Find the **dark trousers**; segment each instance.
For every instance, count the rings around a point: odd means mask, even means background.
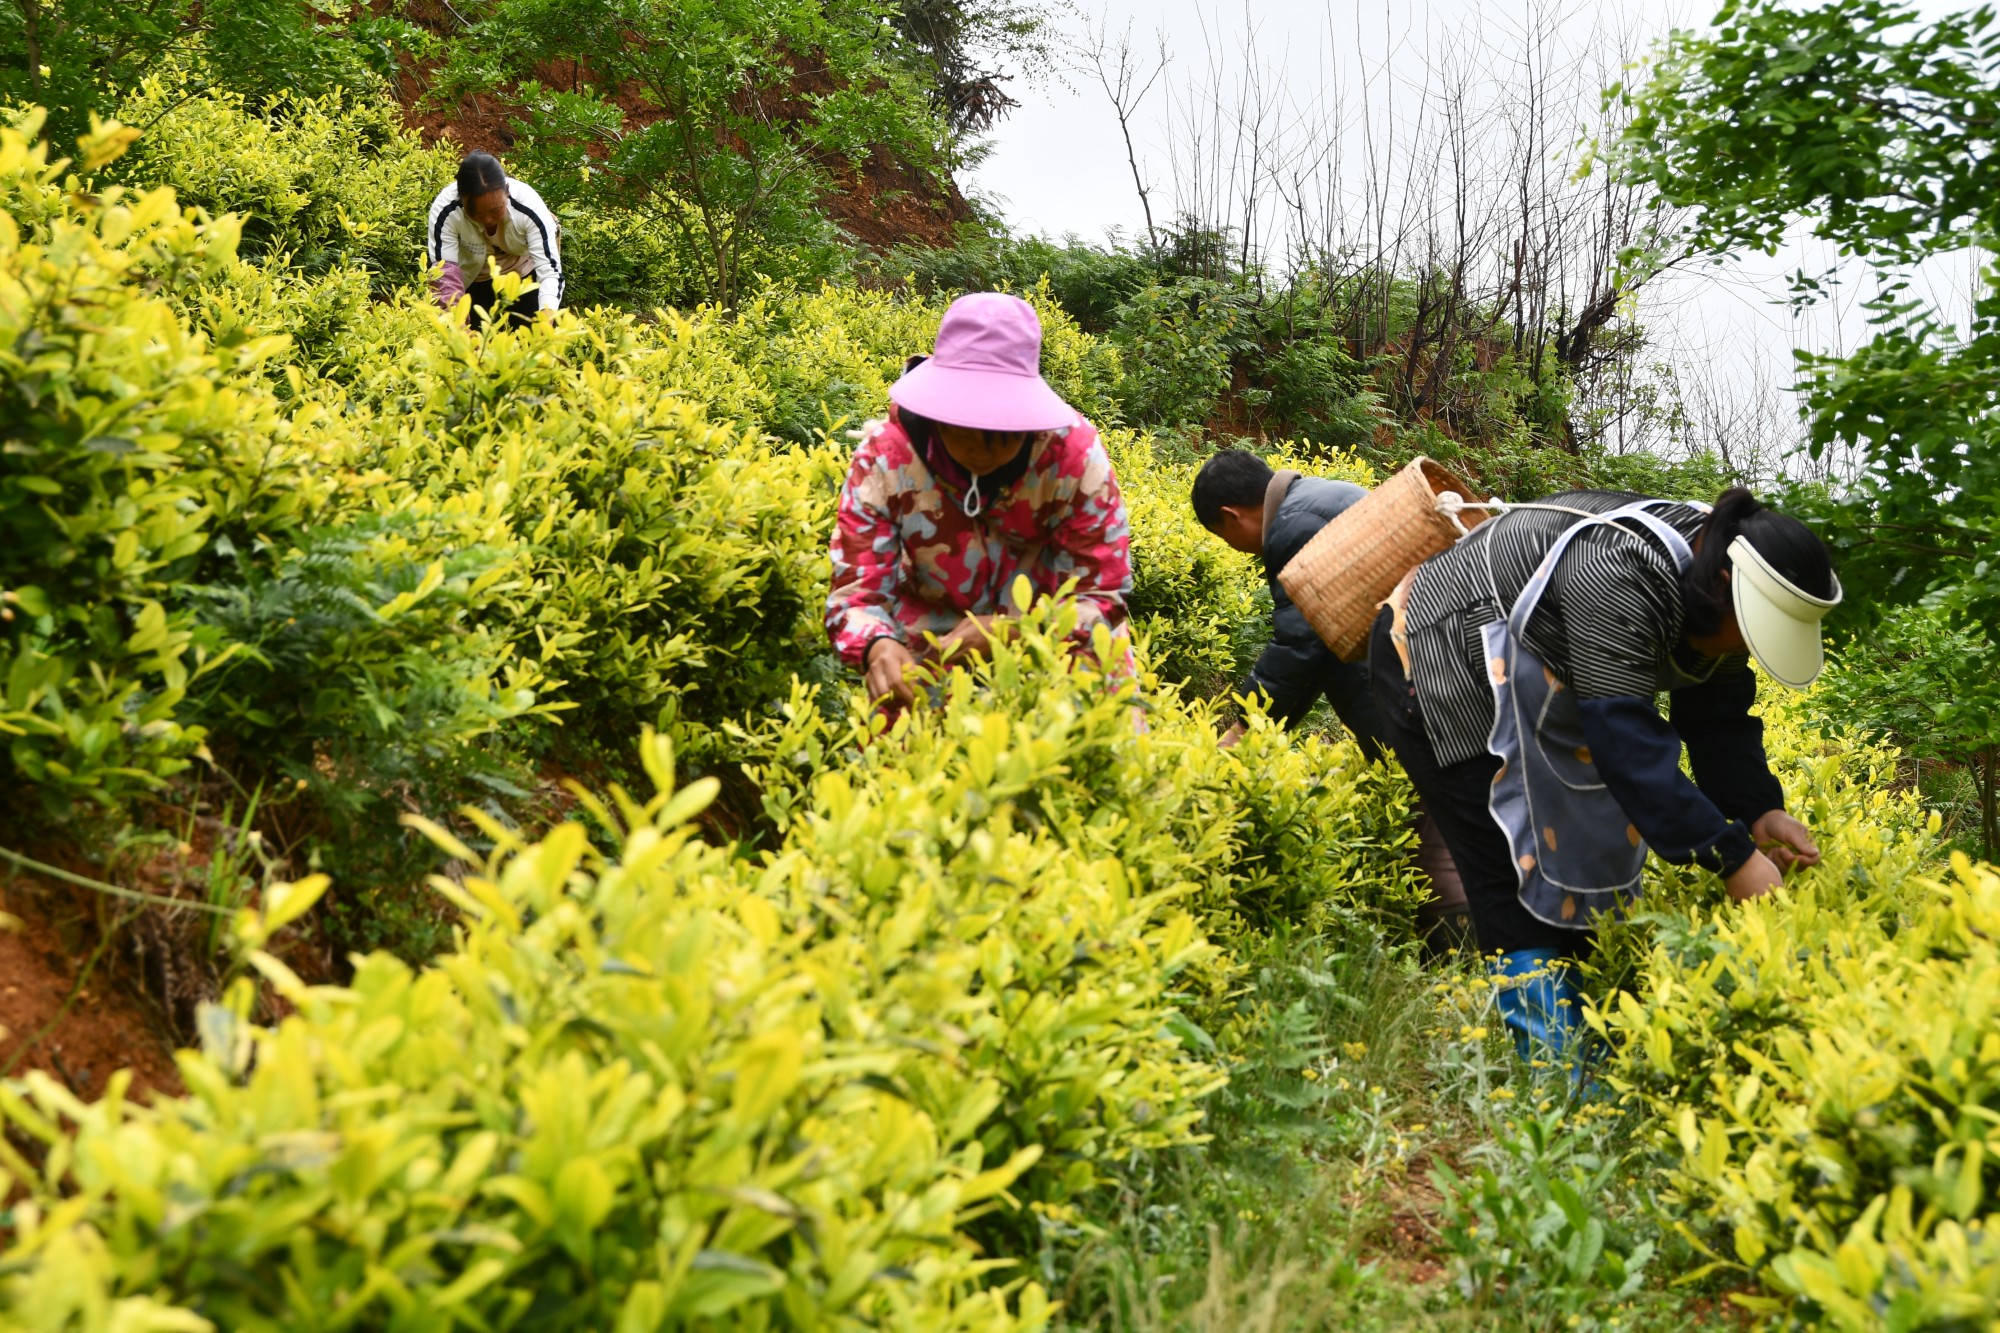
[[[480,280],[469,285],[467,292],[471,300],[469,326],[475,330],[483,328],[487,319],[492,315],[497,299],[493,283],[489,280]],[[507,327],[519,328],[531,325],[540,307],[539,294],[531,292],[519,298],[503,312]]]
[[[1568,957],[1587,954],[1593,941],[1590,932],[1564,930],[1539,921],[1520,904],[1518,878],[1508,841],[1488,810],[1489,793],[1501,761],[1489,754],[1446,766],[1436,762],[1417,697],[1389,635],[1393,614],[1384,608],[1374,625],[1369,644],[1369,670],[1384,734],[1421,798],[1424,808],[1436,822],[1458,868],[1479,950],[1486,954],[1552,947]]]
[[[1379,708],[1374,698],[1365,663],[1341,663],[1335,672],[1330,673],[1324,693],[1336,716],[1353,736],[1366,759],[1371,763],[1380,762],[1387,751],[1387,740],[1378,715]]]

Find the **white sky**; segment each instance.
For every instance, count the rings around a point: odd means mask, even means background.
[[[1172,102],[1217,66],[1232,79],[1261,64],[1295,106],[1313,104],[1336,83],[1346,90],[1343,143],[1361,132],[1352,114],[1356,99],[1380,109],[1438,42],[1484,42],[1500,52],[1519,48],[1524,28],[1532,22],[1556,31],[1559,42],[1580,53],[1618,35],[1638,55],[1671,26],[1705,24],[1715,0],[1684,4],[1650,0],[1614,5],[1587,0],[1115,0],[1081,0],[1086,8],[1067,25],[1077,32],[1103,23],[1114,36],[1130,25],[1135,46],[1150,54],[1162,37],[1172,58],[1165,77],[1135,117],[1137,149],[1158,201],[1170,172]],[[1783,431],[1797,431],[1788,384],[1794,345],[1833,351],[1857,341],[1865,332],[1854,308],[1864,285],[1851,283],[1840,303],[1796,317],[1783,302],[1786,276],[1801,267],[1824,271],[1835,257],[1808,240],[1772,258],[1757,256],[1662,281],[1644,296],[1640,317],[1655,334],[1655,348],[1691,374],[1708,373]],[[998,126],[989,156],[962,181],[968,191],[988,199],[1015,230],[1101,241],[1109,230],[1142,231],[1140,208],[1112,107],[1091,76],[1075,74],[1012,86],[1023,104]],[[1968,289],[1972,269],[1961,262],[1933,266],[1925,275],[1941,297]],[[1934,16],[1969,6],[1974,0],[1919,0],[1920,11]],[[1245,30],[1255,30],[1255,59],[1242,52]]]

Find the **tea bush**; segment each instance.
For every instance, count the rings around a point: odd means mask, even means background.
[[[411,506],[472,515],[474,531],[523,553],[522,577],[492,586],[473,621],[512,643],[554,681],[573,726],[596,738],[630,735],[641,723],[717,722],[777,696],[824,651],[819,619],[827,574],[821,536],[831,522],[839,464],[824,448],[779,449],[759,435],[708,422],[698,407],[643,381],[646,352],[632,320],[600,318],[479,336],[445,319],[426,318],[408,340],[397,335],[365,359],[373,373],[348,385],[321,383],[308,400],[357,424],[357,443],[343,463],[359,475],[378,479],[370,500],[386,512]]]
[[[933,707],[918,708],[898,721],[894,746],[875,737],[882,719],[856,707],[838,724],[803,697],[788,706],[786,722],[758,740],[768,757],[755,773],[770,820],[784,831],[813,808],[815,783],[829,777],[887,792],[924,781],[934,765],[953,765],[975,725],[964,718],[997,714],[1016,726],[1058,737],[994,799],[1016,802],[1031,825],[1051,829],[1079,848],[1113,852],[1142,883],[1189,897],[1210,928],[1228,934],[1286,924],[1310,929],[1324,925],[1328,914],[1393,913],[1416,897],[1415,873],[1405,861],[1410,791],[1398,773],[1368,764],[1352,741],[1308,737],[1297,744],[1259,715],[1238,747],[1221,749],[1215,702],[1189,698],[1153,673],[1113,690],[1070,661],[1059,643],[1035,632],[1074,612],[1057,603],[1024,616],[1024,649],[945,673]]]
[[[1716,1222],[1715,1261],[1759,1276],[1782,1300],[1746,1302],[1775,1309],[1781,1302],[1842,1329],[1947,1327],[2000,1312],[2000,1252],[1986,1233],[2000,1174],[1991,1164],[2000,1093],[1993,930],[2000,905],[2000,876],[1959,856],[1951,877],[1854,895],[1804,888],[1781,908],[1754,910],[1666,946],[1651,988],[1619,1004],[1608,1024],[1623,1046],[1618,1070],[1674,1135],[1680,1154],[1675,1178],[1700,1215]]]
[[[965,1292],[985,1268],[954,1234],[1031,1242],[1037,1216],[1060,1218],[1136,1154],[1197,1140],[1202,1099],[1222,1078],[1201,1023],[1224,1002],[1228,972],[1197,917],[1240,931],[1249,915],[1373,909],[1363,898],[1407,894],[1401,786],[1363,765],[1354,746],[1313,741],[1300,753],[1262,722],[1236,753],[1217,751],[1209,708],[1115,683],[1064,647],[1071,607],[1036,609],[1018,639],[886,731],[863,712],[841,733],[800,687],[769,737],[766,787],[782,843],[754,863],[694,841],[685,823],[714,792],[714,781],[649,802],[584,800],[620,853],[602,856],[574,823],[537,842],[475,815],[493,850],[482,857],[433,825],[431,834],[473,870],[436,884],[463,912],[465,941],[423,973],[378,954],[344,991],[302,988],[267,956],[252,958],[299,1012],[270,1030],[248,1027],[248,989],[208,1019],[209,1048],[181,1056],[192,1104],[82,1106],[45,1079],[0,1099],[17,1127],[49,1148],[42,1163],[0,1155],[35,1198],[8,1262],[17,1312],[147,1296],[233,1327],[314,1326],[308,1311],[392,1309],[448,1327],[734,1319],[797,1327],[841,1313],[886,1326],[1034,1328],[1045,1310],[1037,1290]],[[1331,862],[1308,829],[1348,820]],[[647,743],[647,770],[670,786],[665,741]],[[379,1089],[405,1089],[385,1116]]]
[[[513,656],[513,633],[466,633],[466,607],[516,580],[512,548],[483,546],[460,510],[427,512],[404,490],[384,522],[368,512],[372,487],[348,484],[360,438],[350,417],[306,398],[285,335],[232,316],[226,294],[262,291],[266,273],[239,260],[235,218],[201,222],[164,189],[138,194],[117,185],[95,194],[24,138],[32,124],[0,133],[0,184],[7,223],[0,237],[12,360],[4,367],[5,410],[17,433],[0,459],[0,588],[7,600],[0,628],[1,729],[10,737],[9,762],[50,803],[86,797],[109,803],[175,776],[197,757],[250,757],[249,770],[305,778],[328,766],[363,791],[399,781],[540,706],[538,670]],[[102,167],[128,138],[115,128],[83,146],[84,167]],[[204,310],[206,330],[189,324],[191,308]]]
[[[1190,500],[1196,466],[1167,459],[1152,438],[1120,430],[1105,437],[1133,525],[1133,588],[1127,602],[1134,619],[1144,627],[1148,661],[1163,675],[1213,693],[1237,682],[1248,669],[1255,649],[1269,638],[1270,601],[1253,561],[1222,543],[1198,523]]]
[[[1229,962],[1202,939],[1209,932],[1226,942],[1283,924],[1307,934],[1333,923],[1407,919],[1418,895],[1407,852],[1408,792],[1401,779],[1367,763],[1353,743],[1312,740],[1297,748],[1261,718],[1235,751],[1218,749],[1212,705],[1186,702],[1157,681],[1108,683],[1092,661],[1076,662],[1063,642],[1075,611],[1058,605],[1029,612],[1019,639],[985,664],[949,672],[935,696],[888,727],[858,706],[838,725],[801,690],[763,743],[768,758],[755,775],[783,844],[766,871],[790,892],[796,911],[819,913],[831,928],[892,921],[899,948],[878,958],[886,989],[920,988],[957,973],[959,951],[981,959],[982,979],[967,991],[992,1000],[956,1023],[960,1060],[1000,1082],[1004,1112],[989,1125],[988,1152],[1045,1149],[1019,1191],[1057,1215],[1135,1151],[1188,1141],[1230,1033],[1257,1016],[1231,992]],[[1095,659],[1117,652],[1113,636],[1102,632]]]
[[[135,309],[124,329],[167,328],[190,350],[176,383],[240,412],[227,441],[139,459],[174,483],[148,492],[176,514],[174,561],[151,575],[173,652],[229,668],[199,687],[129,680],[120,659],[134,631],[80,609],[70,623],[95,627],[60,653],[46,628],[14,661],[10,726],[41,737],[17,739],[15,764],[58,795],[87,752],[116,791],[174,774],[205,742],[247,782],[264,772],[307,781],[351,808],[415,780],[433,807],[463,800],[467,774],[505,769],[509,747],[542,748],[553,733],[610,749],[642,723],[674,729],[688,758],[727,768],[729,741],[714,724],[766,709],[795,676],[822,681],[833,671],[818,622],[827,576],[823,547],[843,458],[806,426],[877,411],[907,352],[929,346],[941,304],[830,288],[789,303],[773,291],[730,320],[708,309],[647,324],[606,309],[567,316],[552,327],[472,335],[413,290],[370,304],[366,273],[346,262],[313,276],[273,253],[253,265],[237,255],[233,221],[198,222],[157,191],[146,207],[201,259],[132,237],[114,280]],[[1161,638],[1166,673],[1220,684],[1259,632],[1257,579],[1222,547],[1188,525],[1185,468],[1143,473],[1133,445],[1131,494],[1140,550],[1185,551],[1198,573],[1142,555],[1133,606]],[[243,181],[318,178],[300,167],[340,141],[329,107],[290,106],[269,123],[226,96],[171,108],[183,131],[277,163],[259,178],[214,165],[210,199],[227,184],[275,207]],[[1051,378],[1088,413],[1114,419],[1115,355],[1067,321],[1042,292]],[[87,225],[93,214],[60,188],[53,170],[13,196],[9,211],[31,227]],[[40,609],[52,545],[24,526],[17,597]],[[380,847],[395,843],[390,804],[321,821]],[[59,702],[47,673],[61,669],[73,689],[106,691],[87,711]],[[333,860],[350,884],[400,862]],[[107,343],[77,348],[80,373],[102,376]],[[800,442],[780,447],[760,432],[791,420]],[[84,450],[108,476],[134,464]],[[345,209],[338,197],[303,202],[306,212]],[[150,596],[127,576],[121,606]],[[296,213],[265,220],[273,228],[308,226]],[[407,142],[384,161],[415,162]]]
[[[348,987],[305,987],[268,953],[247,955],[296,1011],[272,1027],[251,1024],[248,981],[203,1017],[204,1048],[178,1057],[188,1096],[141,1105],[124,1098],[125,1075],[89,1106],[43,1075],[0,1089],[0,1114],[36,1157],[0,1142],[0,1180],[14,1199],[0,1291],[12,1327],[199,1329],[464,1328],[859,1328],[1025,1331],[1046,1326],[1049,1308],[1038,1287],[988,1286],[991,1267],[958,1234],[1035,1160],[1035,1150],[990,1159],[975,1137],[984,1111],[999,1100],[989,1080],[974,1075],[939,1120],[905,1090],[929,1060],[899,1028],[895,999],[862,987],[876,942],[864,931],[814,934],[740,881],[727,855],[698,841],[687,822],[714,792],[712,781],[674,791],[669,747],[649,737],[642,757],[662,790],[643,806],[621,798],[617,856],[599,855],[577,823],[530,843],[489,822],[496,849],[483,859],[436,831],[472,868],[460,884],[439,883],[464,910],[459,947],[420,972],[383,954],[363,960]],[[323,882],[272,892],[238,929],[251,948],[310,904]]]
[[[1952,1327],[2000,1313],[2000,1256],[1985,1232],[2000,1174],[1992,1159],[2000,1113],[2000,1041],[1995,1041],[1999,876],[1958,856],[1948,879],[1932,878],[1938,821],[1923,814],[1913,793],[1885,790],[1892,753],[1824,741],[1797,703],[1782,713],[1775,747],[1798,811],[1820,837],[1824,861],[1767,899],[1711,911],[1670,888],[1637,979],[1598,1016],[1616,1051],[1609,1076],[1635,1096],[1658,1128],[1668,1191],[1689,1209],[1713,1263],[1758,1277],[1775,1295],[1742,1302],[1843,1329]]]
[[[856,756],[830,735],[817,710],[798,706],[777,740],[777,767],[817,754],[791,783],[766,787],[785,837],[762,871],[766,889],[817,930],[859,930],[878,941],[848,985],[897,999],[875,1019],[906,1026],[943,1056],[911,1090],[918,1104],[940,1113],[975,1103],[978,1082],[989,1079],[997,1092],[980,1133],[989,1153],[1004,1155],[1035,1146],[1046,1154],[1017,1189],[1027,1201],[1059,1206],[1090,1190],[1133,1151],[1189,1141],[1218,1072],[1187,1042],[1175,994],[1214,952],[1195,922],[1187,853],[1162,867],[1125,858],[1120,845],[1078,837],[1052,806],[1051,781],[1132,734],[1130,687],[1108,689],[1095,669],[1069,663],[1058,641],[1031,633],[1022,646],[999,654],[987,677],[1046,671],[1043,707],[1017,714],[1012,697],[985,697],[975,676],[955,672],[939,708],[908,717]]]
[[[109,178],[150,187],[169,186],[182,204],[240,218],[244,257],[271,260],[311,275],[341,269],[365,273],[382,294],[418,278],[424,265],[426,212],[431,199],[456,173],[457,155],[448,144],[427,148],[403,123],[400,109],[387,99],[332,92],[316,98],[282,94],[257,107],[237,93],[193,88],[186,73],[168,72],[150,78],[128,96],[118,112],[124,123],[146,127],[131,153],[110,168]]]
[[[710,320],[706,327],[724,350],[768,395],[759,425],[780,437],[804,443],[819,439],[841,422],[853,427],[885,411],[888,389],[912,354],[930,354],[946,302],[853,288],[824,286],[812,293],[772,287],[744,302],[728,321]],[[1043,326],[1042,372],[1067,402],[1100,428],[1117,424],[1121,412],[1113,393],[1121,373],[1116,350],[1081,330],[1053,299],[1046,282],[1021,294],[1036,308]]]
[[[146,288],[173,290],[202,282],[234,263],[235,220],[198,223],[179,210],[170,191],[86,193],[82,182],[31,140],[39,120],[0,130],[0,406],[10,437],[0,453],[0,723],[14,768],[52,797],[112,797],[179,771],[202,744],[203,733],[176,712],[191,680],[220,659],[220,645],[166,605],[170,582],[190,568],[218,527],[252,514],[279,519],[304,498],[287,451],[273,446],[282,416],[278,402],[254,382],[254,367],[283,345],[262,337],[217,343],[188,329],[168,300]],[[87,169],[117,155],[125,138],[114,129],[81,146]]]

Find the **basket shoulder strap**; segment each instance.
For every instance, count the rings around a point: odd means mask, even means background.
[[[1264,509],[1265,521],[1267,525],[1275,515],[1278,507],[1293,484],[1301,474],[1295,469],[1281,469],[1276,472],[1268,484],[1264,499]]]

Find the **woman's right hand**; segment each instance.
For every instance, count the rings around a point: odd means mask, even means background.
[[[905,706],[913,702],[915,693],[905,680],[905,672],[915,664],[915,658],[908,646],[889,635],[874,639],[867,650],[865,679],[870,700],[879,703],[887,697],[892,697]]]
[[[1727,877],[1725,882],[1732,900],[1742,902],[1763,896],[1781,886],[1782,876],[1776,864],[1761,851],[1755,851],[1738,869]]]

